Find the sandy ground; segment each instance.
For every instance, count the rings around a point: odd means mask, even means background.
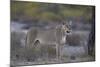
[[[25,62],[19,61],[11,61],[11,65],[14,66],[22,66],[35,65],[39,65],[48,64],[52,64],[65,63],[71,63],[80,62],[84,62],[95,61],[94,57],[90,56],[87,56],[83,57],[77,57],[73,58],[69,57],[63,57],[61,61],[60,59],[60,61],[56,59],[45,60],[39,59],[41,60],[33,62],[29,62],[23,61]]]

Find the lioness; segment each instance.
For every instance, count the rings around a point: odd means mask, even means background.
[[[65,23],[61,23],[63,24],[56,25],[54,28],[48,29],[34,28],[34,27],[29,29],[28,33],[27,34],[26,43],[26,47],[29,48],[36,47],[38,45],[42,45],[44,44],[47,45],[45,44],[50,45],[55,45],[56,47],[56,53],[57,59],[60,59],[61,57],[61,53],[60,55],[61,51],[60,53],[61,49],[61,45],[65,44],[66,40],[66,36],[69,32],[70,34],[70,30],[67,24]]]

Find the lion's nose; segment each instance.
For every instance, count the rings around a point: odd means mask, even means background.
[[[70,31],[65,31],[68,33],[70,33]]]

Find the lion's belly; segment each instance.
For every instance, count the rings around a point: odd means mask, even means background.
[[[66,41],[66,36],[65,35],[61,35],[57,36],[54,31],[41,31],[43,32],[39,32],[36,39],[40,41],[41,44],[58,44],[56,43],[60,42],[60,44],[64,44]],[[60,38],[59,39],[59,37],[60,37]]]

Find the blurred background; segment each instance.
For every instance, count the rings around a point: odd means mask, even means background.
[[[11,24],[10,22],[11,30],[11,60],[15,61],[14,63],[16,64],[16,60],[19,61],[26,61],[24,58],[32,58],[27,60],[27,61],[36,61],[34,60],[39,56],[41,52],[38,55],[37,52],[34,50],[36,49],[28,50],[27,51],[23,48],[25,48],[25,40],[27,31],[32,27],[39,27],[44,29],[50,27],[48,28],[55,27],[57,23],[58,24],[62,23],[63,21],[67,23],[67,22],[71,22],[71,26],[70,27],[72,31],[70,35],[67,36],[66,40],[66,44],[64,45],[62,53],[63,57],[64,57],[63,61],[66,62],[71,62],[70,60],[76,60],[73,62],[82,61],[88,61],[95,60],[95,45],[94,47],[95,41],[95,21],[94,8],[93,6],[83,5],[85,6],[79,5],[75,5],[67,4],[69,5],[64,4],[50,3],[32,2],[15,1],[11,1]],[[46,46],[45,45],[45,50],[43,50],[43,46],[40,50],[45,51],[41,54],[48,52],[47,53],[49,52],[49,58],[54,58],[56,56],[55,53],[55,49],[52,47],[47,50]],[[64,59],[67,57],[70,57],[71,59],[66,58],[68,59],[68,60]],[[81,56],[82,59],[78,58]],[[29,55],[27,56],[25,57],[25,55]],[[43,55],[41,56],[45,56],[47,55]],[[32,50],[32,54],[31,52]],[[39,53],[39,50],[38,51]]]

